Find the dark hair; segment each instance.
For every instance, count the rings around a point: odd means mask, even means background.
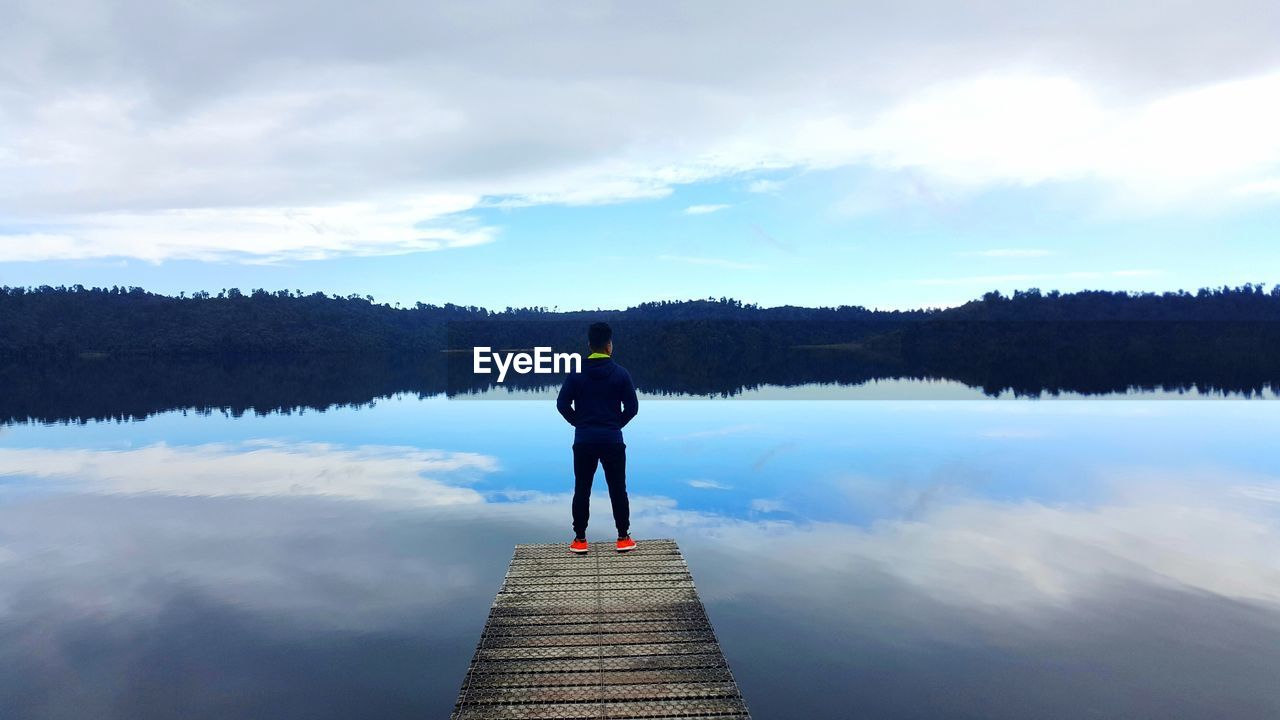
[[[603,351],[612,338],[612,329],[606,322],[596,322],[591,325],[588,330],[588,340],[590,349]]]

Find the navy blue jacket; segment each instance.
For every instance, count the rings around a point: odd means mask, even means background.
[[[623,443],[623,436],[621,430],[638,412],[638,402],[635,388],[629,373],[610,358],[585,359],[582,373],[568,375],[557,397],[557,410],[575,429],[575,443]]]

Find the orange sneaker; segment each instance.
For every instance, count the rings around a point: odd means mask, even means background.
[[[616,548],[618,552],[624,552],[632,550],[637,547],[637,543],[628,535],[626,537],[617,539]]]
[[[569,547],[570,552],[580,554],[584,554],[588,552],[588,541],[584,538],[576,538],[571,543]]]

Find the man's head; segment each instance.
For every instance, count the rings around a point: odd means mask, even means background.
[[[612,355],[612,330],[608,324],[604,322],[596,322],[591,325],[588,330],[588,337],[589,347],[592,352],[598,352]]]

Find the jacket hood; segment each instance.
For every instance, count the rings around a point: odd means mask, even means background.
[[[606,378],[616,372],[617,366],[611,358],[597,358],[595,359],[587,359],[584,363],[583,373],[597,380]]]

